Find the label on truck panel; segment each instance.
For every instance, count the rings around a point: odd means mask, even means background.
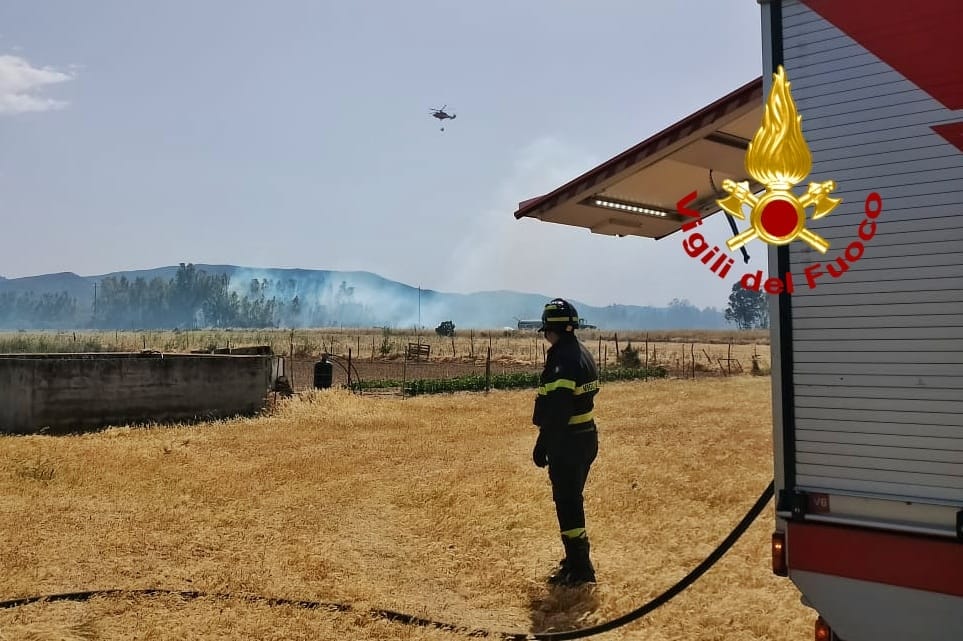
[[[807,496],[807,509],[808,513],[826,513],[830,512],[830,500],[828,494],[820,493],[809,493]]]

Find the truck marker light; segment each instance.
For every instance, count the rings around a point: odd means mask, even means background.
[[[814,628],[814,637],[815,641],[834,641],[835,637],[830,627],[822,617],[817,617]]]
[[[774,574],[778,576],[788,576],[788,571],[785,538],[785,534],[781,532],[774,532],[771,540],[772,552],[772,569]]]

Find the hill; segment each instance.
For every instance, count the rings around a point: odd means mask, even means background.
[[[241,266],[194,264],[196,271],[225,279],[227,292],[242,304],[261,305],[259,318],[273,318],[273,325],[284,327],[326,326],[403,327],[434,327],[445,320],[452,320],[457,328],[515,327],[518,319],[538,318],[548,295],[510,291],[487,291],[464,294],[421,289],[368,272],[245,267]],[[116,298],[119,287],[141,292],[126,295],[121,304],[141,304],[151,284],[173,283],[182,266],[166,266],[153,269],[127,271],[83,277],[69,272],[0,280],[0,327],[26,329],[59,328],[86,326],[130,328],[165,327],[182,324],[148,311],[133,315],[122,324],[92,320],[95,304],[103,308],[108,296]],[[700,309],[680,300],[665,307],[624,305],[594,306],[572,299],[585,321],[604,329],[719,329],[728,327],[721,311],[712,308]],[[193,324],[203,326],[217,323],[204,316],[201,303],[194,301]],[[56,304],[59,309],[71,303],[70,313],[34,312],[32,316],[22,309],[49,310]]]

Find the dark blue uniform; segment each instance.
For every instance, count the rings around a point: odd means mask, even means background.
[[[594,400],[599,388],[597,367],[591,354],[572,333],[565,333],[548,351],[533,414],[533,423],[539,427],[539,436],[533,455],[538,466],[547,462],[558,520],[566,555],[557,582],[567,582],[573,572],[583,580],[594,580],[594,571],[588,558],[588,539],[585,524],[583,490],[590,468],[598,453],[597,429],[594,418]]]

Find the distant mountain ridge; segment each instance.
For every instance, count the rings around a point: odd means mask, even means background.
[[[283,303],[278,325],[283,327],[318,326],[411,327],[417,325],[432,328],[450,319],[458,329],[515,327],[518,319],[538,319],[543,305],[552,296],[512,291],[486,291],[464,294],[422,289],[363,271],[257,268],[229,265],[194,264],[194,268],[210,275],[226,275],[230,280],[230,289],[242,296],[258,291]],[[572,298],[584,320],[604,330],[687,329],[719,329],[729,327],[721,311],[713,308],[699,309],[683,301],[675,301],[667,307],[624,305],[592,306]],[[5,294],[23,295],[32,292],[35,296],[66,294],[75,299],[80,312],[93,310],[96,285],[109,278],[133,282],[140,278],[147,282],[159,278],[166,283],[174,278],[180,267],[175,265],[143,270],[130,270],[92,276],[82,276],[69,272],[14,278],[0,278],[0,298]]]

